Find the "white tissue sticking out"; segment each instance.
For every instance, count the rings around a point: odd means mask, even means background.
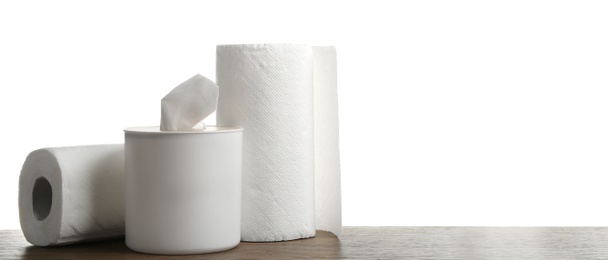
[[[182,131],[201,130],[206,127],[202,121],[204,119],[216,110],[219,91],[217,85],[212,81],[198,74],[191,78],[176,87],[161,100],[161,118],[160,131]]]

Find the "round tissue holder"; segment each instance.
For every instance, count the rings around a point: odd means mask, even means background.
[[[158,127],[135,127],[125,129],[125,208],[126,244],[131,250],[154,254],[194,254],[215,252],[230,249],[238,245],[240,238],[242,139],[243,128],[209,126],[203,131],[160,131]]]

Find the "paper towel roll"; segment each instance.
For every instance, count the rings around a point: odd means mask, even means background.
[[[122,144],[114,145],[99,145],[40,149],[30,153],[26,159],[21,172],[19,183],[19,204],[20,222],[24,235],[29,242],[38,246],[47,246],[68,244],[72,243],[120,236],[124,234],[124,157]]]
[[[314,236],[317,227],[339,234],[341,229],[339,166],[339,158],[332,158],[321,164],[323,169],[331,165],[332,170],[320,170],[316,173],[334,176],[316,177],[328,185],[315,185],[315,154],[329,146],[330,151],[337,151],[337,140],[315,146],[315,135],[327,134],[322,125],[315,125],[315,109],[318,113],[338,108],[327,104],[338,100],[319,102],[319,107],[315,107],[314,82],[326,82],[321,85],[335,89],[335,76],[331,71],[319,76],[333,78],[326,80],[314,79],[313,68],[329,59],[335,59],[335,48],[323,49],[326,54],[318,53],[311,46],[286,44],[261,44],[257,45],[225,45],[217,47],[217,82],[220,88],[217,113],[217,123],[221,126],[242,126],[245,130],[243,136],[243,175],[241,240],[246,241],[276,241],[297,239]],[[330,122],[330,129],[337,129],[337,122]],[[329,132],[327,140],[338,137]],[[315,199],[320,206],[316,208],[322,212],[315,212]],[[324,219],[316,221],[320,226],[315,224],[316,215]],[[335,73],[335,60],[332,65]],[[315,195],[315,186],[319,188]]]

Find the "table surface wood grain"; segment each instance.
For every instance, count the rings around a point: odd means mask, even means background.
[[[143,254],[129,250],[124,243],[124,239],[119,239],[56,247],[38,247],[30,245],[19,230],[0,230],[0,259],[177,259],[289,259],[298,258],[321,259],[338,259],[342,258],[353,259],[608,259],[608,227],[344,227],[343,233],[339,238],[328,232],[318,231],[315,238],[273,243],[241,243],[234,249],[218,253],[182,256],[162,256]]]

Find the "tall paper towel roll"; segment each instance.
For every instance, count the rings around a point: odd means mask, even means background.
[[[30,243],[40,246],[51,246],[120,236],[124,234],[124,157],[122,144],[114,145],[98,145],[41,149],[31,152],[26,159],[21,172],[19,183],[19,209],[21,226],[25,237]]]
[[[315,146],[315,136],[327,133],[321,125],[315,125],[315,109],[320,113],[325,109],[337,109],[337,106],[315,107],[314,81],[325,82],[323,86],[335,88],[335,81],[314,79],[315,59],[322,63],[327,59],[335,59],[335,49],[322,49],[334,55],[315,54],[316,48],[304,45],[278,44],[260,44],[256,45],[225,45],[217,47],[217,82],[220,88],[217,113],[217,123],[221,126],[242,126],[245,130],[243,136],[243,164],[242,223],[241,240],[246,241],[276,241],[297,239],[314,236],[317,227],[339,234],[341,229],[339,166],[339,158],[329,159],[331,163],[324,162],[322,168],[331,164],[332,170],[316,172],[335,177],[316,177],[322,181],[328,181],[325,186],[315,184],[315,154],[329,145],[337,145],[337,141]],[[315,225],[315,216],[322,217],[325,221],[318,220],[320,225]],[[329,126],[337,130],[337,121]],[[322,77],[336,77],[329,72]],[[315,213],[315,199],[320,205]],[[321,102],[321,106],[338,100]],[[315,195],[315,186],[320,188]],[[339,149],[331,146],[332,151]]]

